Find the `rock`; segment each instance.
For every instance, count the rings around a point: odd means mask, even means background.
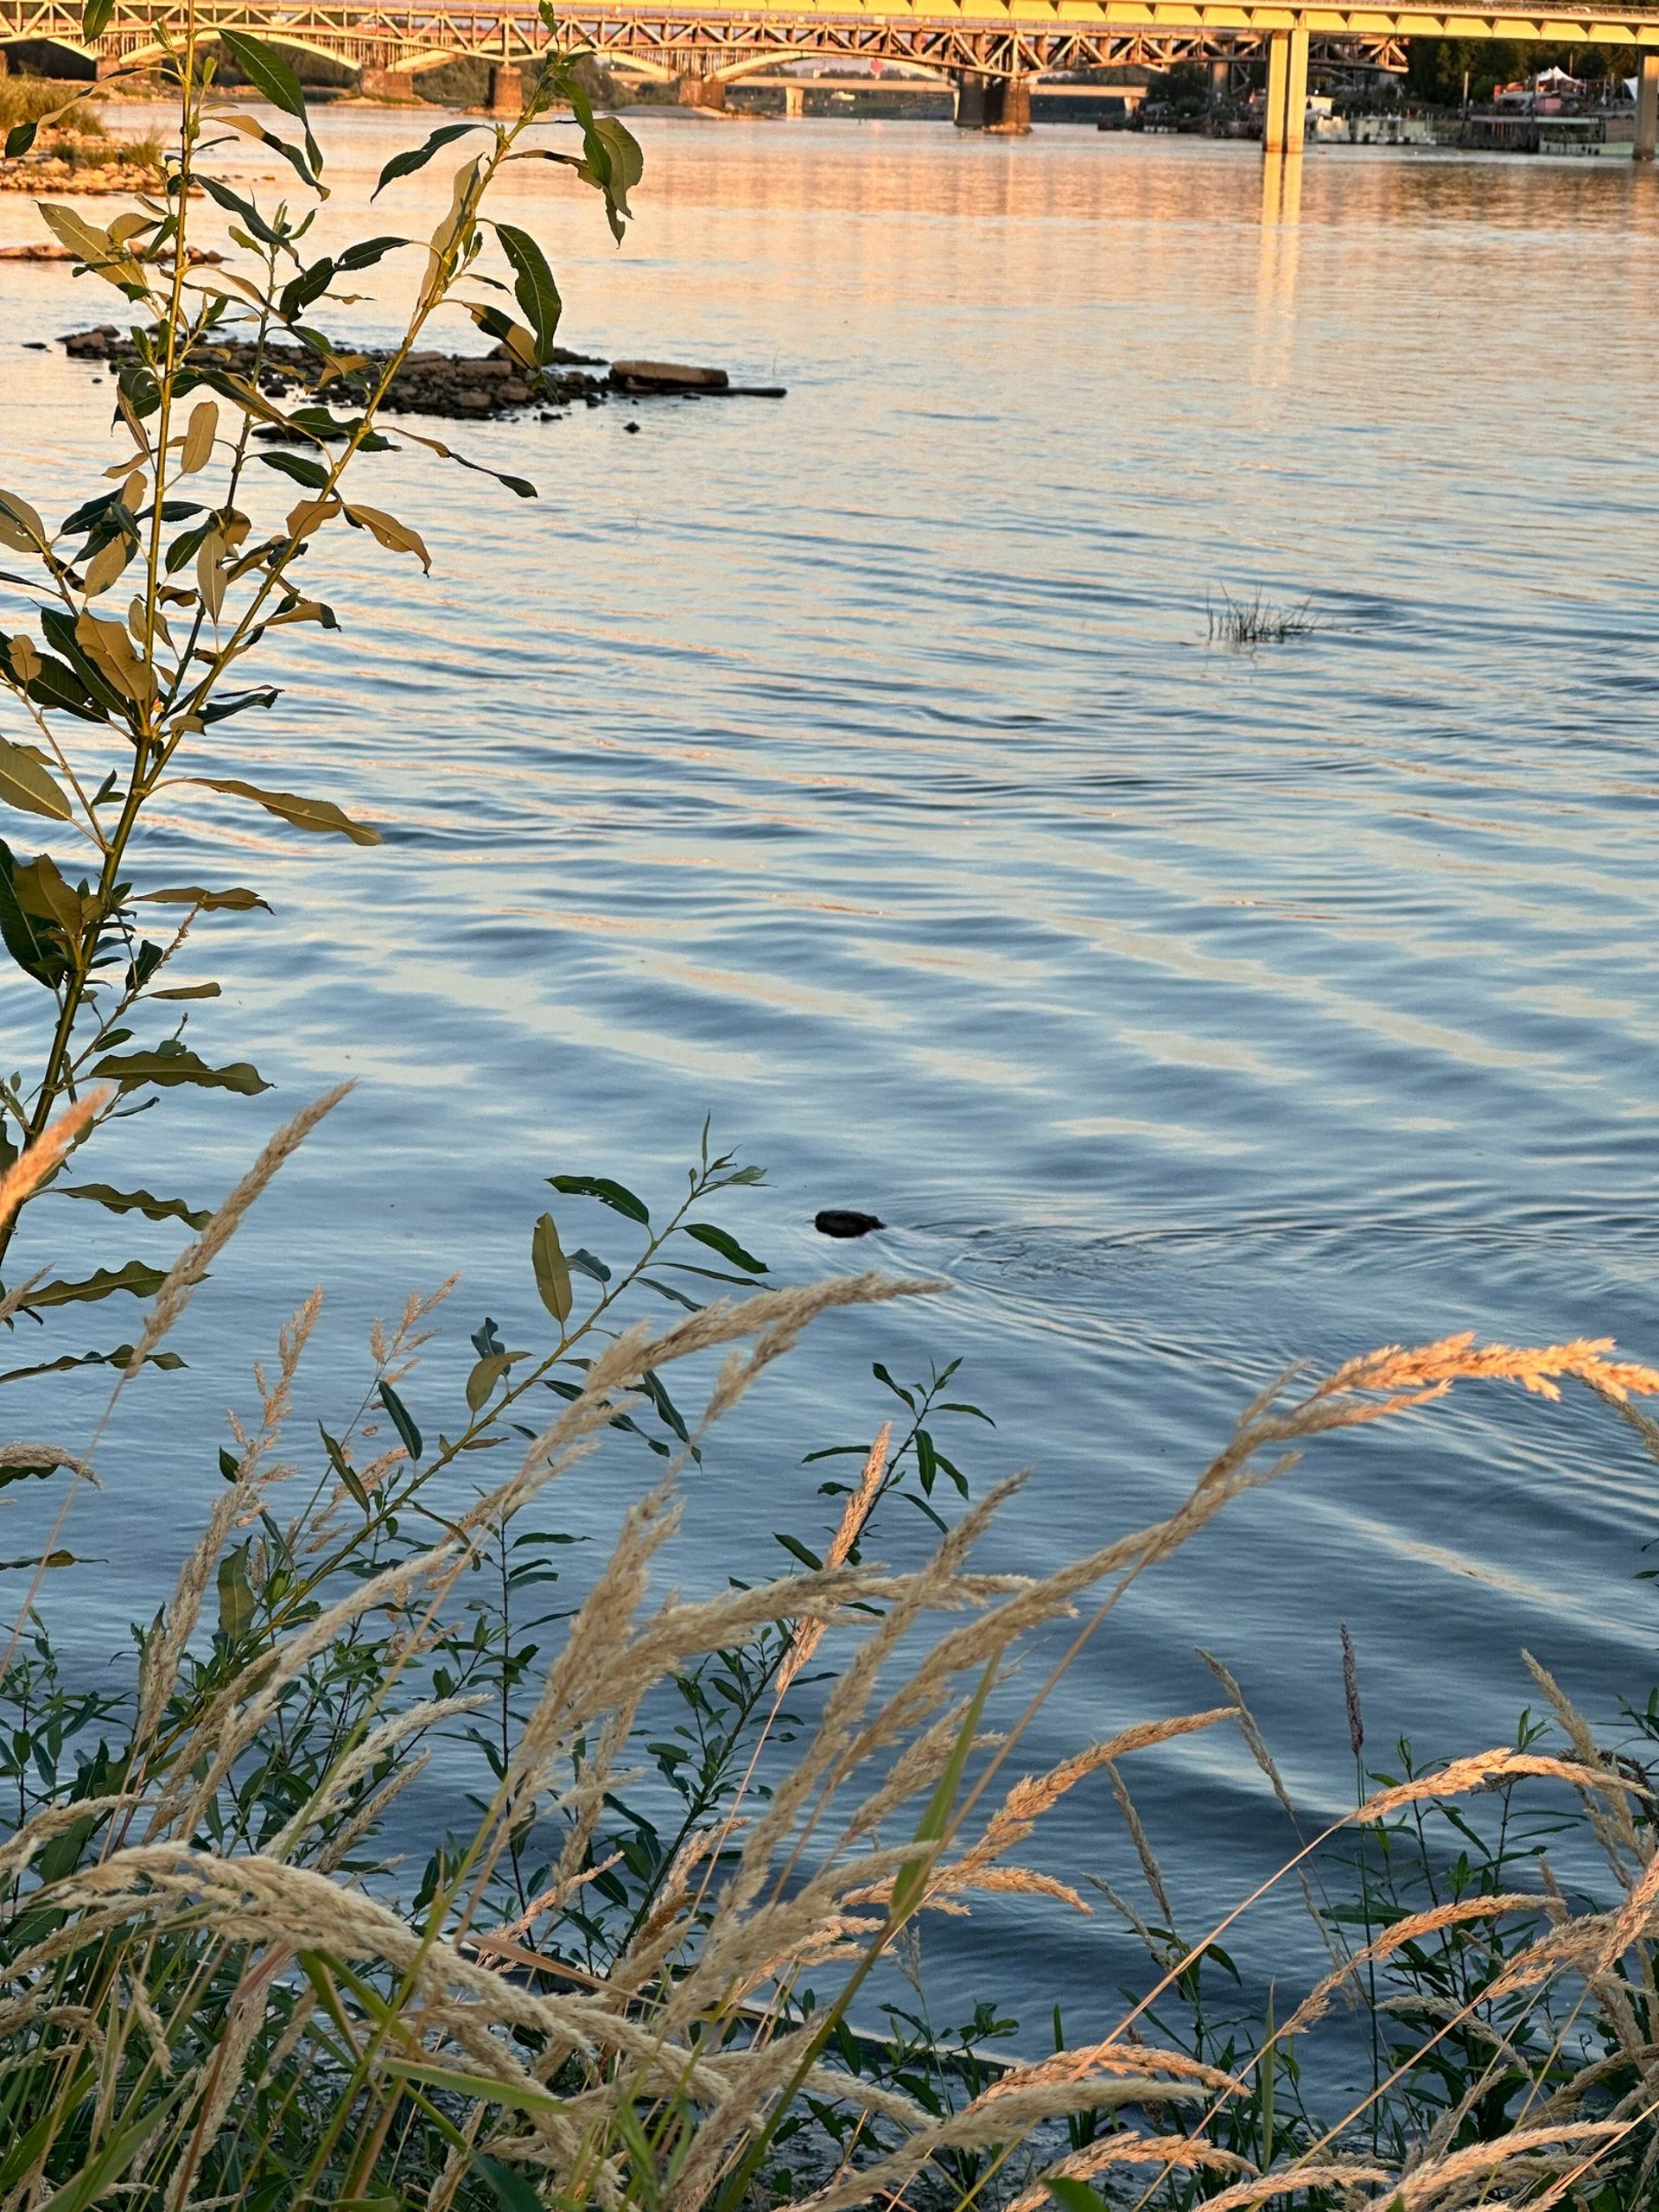
[[[43,241],[0,247],[0,262],[54,263],[74,261],[77,257],[73,250],[66,245]],[[187,251],[187,264],[195,266],[222,264],[226,257],[216,251],[192,247]]]
[[[161,185],[161,171],[142,164],[123,161],[96,168],[48,153],[10,161],[0,160],[0,192],[18,192],[39,198],[48,192],[67,190],[79,196],[121,194],[124,196],[153,192]]]
[[[620,390],[646,391],[717,391],[729,389],[729,378],[724,370],[652,361],[618,361],[611,365],[610,382]]]
[[[593,359],[560,350],[552,366],[529,370],[501,346],[488,355],[458,355],[423,350],[406,356],[392,379],[383,404],[387,412],[478,419],[502,416],[522,408],[566,409],[579,401],[594,408],[624,391],[661,393],[730,391],[724,371],[647,363],[619,364],[605,379],[586,372]],[[324,364],[308,350],[277,343],[268,345],[261,355],[244,340],[227,340],[197,349],[200,362],[245,378],[257,374],[261,390],[272,398],[314,396]],[[65,335],[60,341],[69,358],[124,365],[136,358],[130,336],[108,323]],[[364,350],[367,366],[355,376],[334,380],[323,396],[340,407],[360,406],[389,356]]]
[[[876,1216],[852,1210],[829,1209],[819,1211],[815,1217],[814,1226],[817,1232],[829,1237],[842,1239],[855,1239],[883,1228],[887,1225]]]

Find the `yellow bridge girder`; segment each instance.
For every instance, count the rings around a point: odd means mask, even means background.
[[[1184,58],[1240,58],[1263,51],[1278,34],[1307,34],[1316,57],[1402,67],[1404,41],[1417,36],[1636,47],[1659,53],[1659,6],[1551,5],[1526,11],[1457,9],[1408,0],[1386,5],[1339,6],[1325,0],[755,0],[674,9],[639,0],[572,0],[557,11],[556,47],[709,76],[797,54],[910,60],[938,71],[1039,76],[1053,70]],[[509,63],[536,58],[550,47],[534,0],[196,0],[199,30],[239,29],[355,64],[407,73],[454,56]],[[0,0],[0,45],[46,41],[109,67],[160,57],[162,27],[176,33],[185,16],[176,0],[118,0],[102,35],[89,46],[81,39],[79,0]]]

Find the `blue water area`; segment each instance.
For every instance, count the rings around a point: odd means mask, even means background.
[[[213,1495],[223,1407],[250,1403],[249,1356],[315,1281],[330,1294],[296,1431],[356,1402],[367,1319],[461,1268],[446,1337],[410,1393],[438,1427],[486,1312],[512,1340],[537,1325],[528,1238],[554,1172],[604,1171],[671,1196],[702,1125],[771,1174],[721,1217],[785,1279],[866,1261],[949,1280],[930,1302],[834,1319],[721,1430],[693,1477],[674,1570],[688,1588],[784,1561],[773,1530],[818,1539],[834,1517],[806,1452],[868,1437],[889,1402],[869,1372],[962,1357],[958,1389],[996,1416],[957,1432],[975,1480],[1028,1469],[986,1557],[1032,1572],[1170,1510],[1253,1394],[1283,1368],[1465,1328],[1520,1343],[1605,1334],[1655,1354],[1659,585],[1651,334],[1659,299],[1659,187],[1628,166],[1315,149],[1293,207],[1268,211],[1251,149],[1048,129],[1012,143],[927,125],[646,120],[647,175],[626,247],[613,251],[592,200],[537,168],[511,188],[559,267],[571,344],[721,364],[787,400],[640,404],[453,434],[473,457],[537,480],[533,505],[407,447],[378,466],[373,497],[422,529],[433,574],[354,538],[325,556],[343,636],[288,634],[276,709],[225,725],[201,757],[219,772],[330,797],[385,826],[379,851],[310,839],[199,788],[172,791],[141,858],[146,880],[247,881],[276,911],[203,927],[188,970],[226,983],[188,1033],[213,1059],[253,1058],[277,1087],[255,1102],[182,1096],[106,1141],[101,1172],[213,1198],[293,1105],[345,1074],[359,1086],[261,1207],[178,1332],[189,1368],[131,1394],[100,1450],[106,1490],[77,1514],[79,1633],[117,1653]],[[1372,1748],[1471,1749],[1507,1739],[1529,1698],[1523,1643],[1600,1714],[1648,1684],[1655,1624],[1639,1550],[1657,1525],[1656,1469],[1607,1408],[1483,1389],[1392,1426],[1324,1442],[1127,1596],[1033,1726],[1032,1765],[1134,1719],[1215,1702],[1199,1643],[1236,1671],[1311,1823],[1351,1792],[1337,1629],[1355,1636]],[[3,480],[48,507],[66,473],[107,465],[109,385],[33,345],[109,312],[61,269],[6,267],[0,281]],[[1288,1831],[1237,1736],[1217,1731],[1126,1767],[1190,1932],[1278,1860]],[[975,1938],[938,1937],[944,1988],[1103,2026],[1139,1968],[1112,1915],[1000,1900]],[[409,119],[343,111],[320,124],[344,177],[318,237],[435,220],[442,164],[365,217],[367,183]],[[1134,1881],[1122,1823],[1099,1777],[1053,1816],[1040,1863]],[[558,1503],[566,1527],[600,1537],[655,1466],[624,1452],[584,1465]],[[1211,641],[1209,613],[1259,592],[1313,626],[1251,653]],[[102,1387],[81,1376],[31,1388],[30,1425],[73,1437]],[[1270,1906],[1232,1944],[1263,1978],[1306,1938]],[[868,1207],[893,1226],[865,1245],[828,1246],[810,1221],[827,1205]],[[27,1059],[28,989],[4,985],[7,1065]],[[42,1255],[74,1256],[87,1224],[41,1207]],[[891,1556],[915,1557],[927,1529],[912,1516],[884,1533]],[[365,338],[390,327],[391,289],[357,309]],[[86,1343],[131,1326],[113,1306],[88,1311]],[[606,1220],[568,1205],[567,1234],[595,1242]]]

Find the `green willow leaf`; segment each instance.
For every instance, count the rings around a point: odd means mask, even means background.
[[[302,315],[305,309],[325,294],[336,272],[337,264],[331,257],[323,256],[303,270],[283,288],[279,298],[278,311],[283,320],[291,321]]]
[[[197,776],[183,779],[231,795],[247,798],[289,823],[313,833],[341,835],[359,846],[378,845],[384,841],[378,830],[349,817],[333,802],[265,789],[238,779],[223,779]]]
[[[49,772],[25,749],[0,739],[0,799],[16,809],[54,819],[68,821],[72,811],[68,799]]]
[[[526,480],[492,469],[456,452],[442,442],[411,430],[404,424],[399,423],[399,436],[470,471],[487,475],[523,499],[533,499],[538,496],[536,486]]]
[[[360,242],[348,248],[339,256],[335,264],[337,273],[355,271],[374,265],[389,252],[411,243],[401,238],[384,236]]]
[[[233,125],[265,145],[268,149],[289,163],[302,181],[324,197],[328,196],[320,180],[320,149],[307,126],[305,148],[295,146],[276,134],[258,127],[248,118],[233,118]],[[291,319],[289,312],[285,306],[278,309],[285,319]]]
[[[165,1280],[165,1271],[133,1260],[117,1270],[100,1269],[79,1281],[54,1281],[28,1292],[22,1302],[24,1310],[30,1311],[102,1300],[118,1292],[142,1297],[152,1295]]]
[[[104,1183],[54,1188],[54,1196],[92,1201],[116,1213],[137,1211],[150,1221],[175,1218],[198,1230],[205,1227],[211,1217],[210,1211],[193,1209],[181,1198],[158,1198],[147,1192],[123,1192]]]
[[[248,1547],[245,1544],[228,1553],[219,1564],[217,1575],[220,1630],[232,1643],[240,1641],[251,1630],[257,1614],[257,1601],[248,1578],[247,1567]]]
[[[626,194],[643,176],[644,159],[642,149],[625,124],[613,115],[594,118],[590,109],[585,118],[577,111],[582,122],[585,159],[578,173],[582,181],[600,190],[605,200],[607,219],[614,238],[620,244],[631,213]]]
[[[550,1215],[544,1212],[537,1221],[532,1233],[531,1248],[532,1266],[538,1293],[545,1307],[562,1325],[569,1320],[573,1301],[569,1269],[561,1247],[555,1222]]]
[[[281,251],[286,243],[264,219],[252,202],[215,177],[199,170],[193,173],[193,181],[229,213],[237,216],[262,243]]]
[[[535,357],[537,366],[548,366],[554,359],[556,334],[562,313],[562,302],[553,274],[539,245],[528,232],[510,224],[496,223],[497,236],[515,272],[515,296],[536,339]]]
[[[108,716],[74,671],[50,655],[41,656],[41,665],[25,687],[27,696],[38,705],[96,723],[104,723]]]
[[[648,1369],[639,1378],[639,1386],[650,1399],[659,1416],[669,1428],[691,1450],[694,1459],[701,1459],[700,1452],[692,1443],[686,1424],[656,1370]]]
[[[74,620],[62,609],[47,608],[41,614],[41,627],[50,643],[60,652],[91,703],[105,710],[100,719],[124,721],[131,702],[114,689],[82,646]],[[48,659],[43,665],[41,681],[55,664]]]
[[[48,1464],[16,1464],[0,1463],[0,1486],[8,1486],[19,1482],[49,1479],[54,1475],[73,1464],[68,1458],[58,1457]]]
[[[54,988],[67,971],[67,957],[36,925],[20,902],[15,886],[16,861],[9,848],[0,840],[0,940],[16,964],[35,981]]]
[[[254,708],[270,709],[282,694],[277,688],[266,686],[228,696],[221,696],[199,709],[200,718],[204,725],[213,723]]]
[[[249,34],[222,28],[218,34],[221,43],[241,71],[271,103],[291,116],[302,120],[307,113],[304,92],[291,66],[276,49]]]
[[[349,1493],[366,1514],[372,1510],[369,1496],[360,1478],[346,1460],[340,1444],[319,1423],[319,1432],[334,1471]]]
[[[551,1186],[563,1194],[591,1197],[641,1225],[650,1226],[648,1208],[634,1193],[609,1178],[585,1176],[557,1175],[546,1179]]]
[[[330,472],[321,464],[300,455],[276,450],[264,450],[254,456],[264,465],[287,476],[307,488],[318,489],[327,486]]]
[[[91,1365],[110,1365],[124,1370],[130,1364],[135,1348],[130,1344],[121,1344],[109,1353],[91,1352],[77,1356],[65,1355],[53,1360],[0,1373],[0,1383],[67,1371]],[[165,1370],[177,1370],[187,1364],[176,1352],[162,1351],[150,1354],[146,1364]]]
[[[378,1385],[378,1395],[411,1459],[416,1462],[421,1458],[423,1447],[421,1432],[395,1389],[388,1383],[383,1382]]]
[[[126,1055],[107,1055],[92,1069],[92,1077],[116,1081],[124,1092],[147,1083],[165,1088],[183,1084],[226,1090],[245,1096],[256,1096],[271,1087],[250,1063],[235,1063],[216,1069],[207,1065],[193,1052],[181,1048],[170,1052],[144,1052]]]
[[[193,886],[167,887],[137,894],[137,901],[171,905],[191,905],[205,912],[221,911],[245,911],[257,908],[272,912],[267,901],[243,886],[218,890]]]
[[[374,198],[391,182],[419,170],[446,144],[485,126],[480,124],[460,124],[443,126],[431,133],[422,146],[399,153],[384,166],[371,199]]]
[[[512,1364],[525,1354],[503,1351],[486,1355],[480,1358],[469,1373],[465,1387],[465,1394],[469,1410],[475,1415],[480,1413]]]
[[[686,1225],[686,1235],[717,1253],[734,1265],[752,1274],[763,1274],[769,1272],[768,1265],[751,1255],[728,1233],[711,1224],[692,1224]]]

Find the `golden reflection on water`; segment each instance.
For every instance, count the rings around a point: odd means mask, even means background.
[[[1289,372],[1294,347],[1295,296],[1305,156],[1268,155],[1262,165],[1262,205],[1255,334],[1251,375],[1253,383],[1273,387],[1283,384]]]

